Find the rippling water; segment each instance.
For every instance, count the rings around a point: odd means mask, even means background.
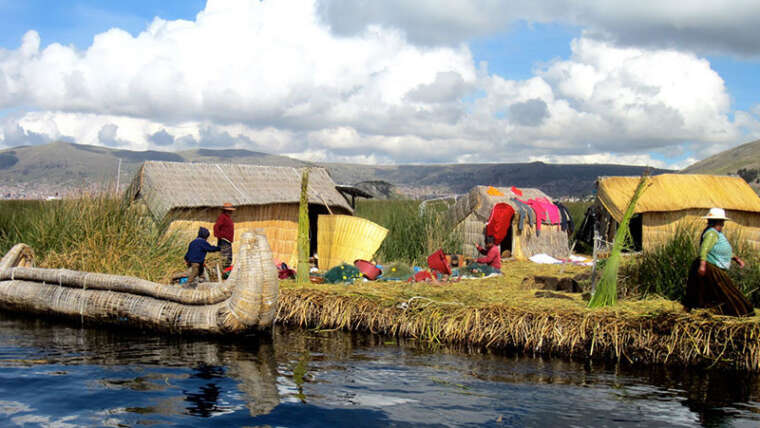
[[[311,332],[278,329],[270,342],[250,338],[234,340],[186,339],[38,321],[0,313],[0,426],[126,426],[151,425],[202,426],[528,426],[760,426],[760,384],[754,377],[730,372],[708,372],[656,369],[639,370],[585,365],[575,362],[461,352],[448,348],[431,349],[390,338],[334,332]]]

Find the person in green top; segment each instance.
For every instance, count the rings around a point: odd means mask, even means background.
[[[719,208],[711,208],[707,216],[703,217],[709,221],[701,236],[699,256],[692,264],[687,282],[686,294],[683,304],[688,311],[694,308],[709,308],[720,314],[736,316],[751,315],[754,311],[752,305],[735,285],[727,274],[733,260],[742,269],[746,263],[733,253],[731,245],[722,232],[727,218],[723,209]]]

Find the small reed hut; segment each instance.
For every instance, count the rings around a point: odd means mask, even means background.
[[[128,189],[127,195],[133,201],[143,204],[156,220],[169,222],[168,231],[181,233],[188,239],[195,237],[199,226],[212,230],[223,202],[230,202],[237,208],[233,217],[235,224],[235,241],[232,252],[237,253],[238,238],[248,231],[262,230],[266,236],[273,254],[273,258],[295,266],[301,179],[301,170],[295,168],[232,164],[212,164],[148,161],[142,165]],[[336,186],[324,168],[311,168],[308,191],[310,222],[311,254],[316,253],[318,218],[319,214],[344,214],[353,215],[353,211],[346,198],[336,190]],[[216,243],[212,235],[211,242]]]
[[[462,240],[464,256],[475,257],[480,256],[474,243],[485,246],[485,229],[495,204],[502,203],[507,203],[517,212],[513,217],[505,239],[501,243],[501,251],[509,250],[512,256],[519,260],[524,260],[534,255],[544,253],[557,258],[566,258],[570,254],[567,231],[561,229],[561,225],[542,224],[539,236],[535,226],[525,222],[521,232],[517,226],[519,219],[519,210],[512,198],[518,197],[522,200],[541,198],[551,199],[543,192],[534,188],[520,188],[521,196],[517,195],[508,187],[476,186],[467,194],[459,198],[455,204],[450,208],[449,213],[455,226],[454,233],[459,234]]]
[[[728,218],[726,229],[728,235],[735,234],[755,248],[760,248],[760,198],[741,177],[688,174],[664,174],[651,177],[649,186],[638,201],[629,227],[635,249],[647,251],[667,242],[680,226],[695,227],[700,230],[706,223],[702,218],[711,207],[725,208]],[[613,241],[618,225],[639,181],[640,177],[602,177],[597,180],[597,194],[595,202],[589,209],[580,231],[583,240],[592,243],[594,227],[602,238],[609,242]]]

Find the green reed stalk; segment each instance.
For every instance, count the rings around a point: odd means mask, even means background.
[[[634,212],[637,201],[645,191],[648,175],[644,174],[641,178],[637,187],[630,201],[616,232],[613,247],[609,257],[606,262],[602,272],[600,281],[593,295],[588,304],[590,308],[600,307],[614,305],[617,299],[617,283],[622,249],[629,237],[629,224]]]
[[[297,243],[298,253],[298,257],[296,275],[296,280],[299,285],[305,286],[310,284],[309,272],[310,268],[309,261],[309,250],[310,246],[309,233],[308,194],[309,168],[304,168],[302,177],[301,190],[299,209],[298,234]]]

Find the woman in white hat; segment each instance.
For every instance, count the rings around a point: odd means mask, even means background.
[[[751,315],[754,311],[751,304],[737,287],[733,283],[727,273],[732,261],[736,261],[739,267],[743,268],[746,263],[737,256],[733,255],[732,247],[722,232],[727,217],[724,210],[720,208],[711,208],[705,218],[708,222],[707,226],[703,232],[701,238],[699,256],[692,265],[689,274],[684,305],[688,311],[694,308],[711,308],[721,314],[734,316]]]

